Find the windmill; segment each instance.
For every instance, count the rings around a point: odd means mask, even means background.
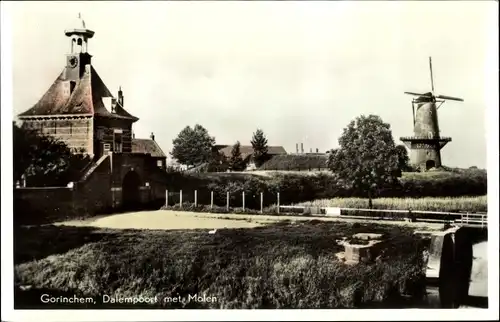
[[[404,92],[406,94],[412,95],[417,97],[412,99],[413,124],[414,128],[414,136],[400,138],[411,151],[410,162],[415,166],[423,170],[428,170],[431,168],[437,168],[441,167],[441,158],[440,151],[447,143],[451,141],[451,137],[441,137],[439,128],[437,111],[445,101],[450,100],[463,102],[463,99],[444,95],[436,95],[434,91],[434,86],[432,66],[432,60],[429,56],[429,61],[431,84],[431,92],[424,93]]]

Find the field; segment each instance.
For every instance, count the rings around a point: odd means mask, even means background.
[[[433,198],[429,197],[419,198],[383,198],[373,199],[373,208],[378,209],[407,210],[410,209],[414,210],[429,211],[452,212],[460,212],[483,213],[487,212],[487,196],[479,196],[475,197],[454,197]],[[334,207],[347,208],[355,208],[362,209],[367,208],[368,200],[360,198],[333,198],[331,199],[322,199],[309,202],[304,202],[296,204],[302,206]]]
[[[93,297],[96,304],[76,304],[72,306],[93,308],[126,307],[140,308],[141,304],[102,304],[102,295],[119,296],[170,298],[179,296],[184,299],[195,294],[216,298],[215,302],[186,301],[180,303],[162,302],[154,304],[153,308],[334,308],[399,307],[407,305],[418,306],[423,299],[424,281],[421,251],[425,243],[413,234],[413,228],[390,225],[365,224],[314,220],[293,222],[289,221],[257,225],[253,228],[219,229],[215,235],[208,234],[206,229],[182,229],[181,221],[191,223],[187,217],[175,220],[175,213],[170,217],[164,217],[162,222],[169,222],[172,230],[134,229],[108,229],[93,227],[54,225],[16,228],[14,236],[15,264],[16,308],[40,307],[51,308],[48,304],[40,305],[40,294]],[[343,250],[336,240],[360,232],[372,232],[383,233],[389,247],[377,263],[348,266],[338,261],[334,253]],[[196,219],[201,227],[246,225],[249,221],[235,220],[211,219],[210,225]],[[20,291],[20,285],[32,287],[28,290]],[[153,223],[160,224],[159,219],[150,218]],[[98,226],[105,226],[102,220]]]

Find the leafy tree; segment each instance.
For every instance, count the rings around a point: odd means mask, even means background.
[[[231,152],[231,156],[229,160],[229,168],[233,171],[241,171],[245,169],[245,163],[242,157],[241,151],[240,149],[241,145],[239,141],[237,141],[233,146]]]
[[[252,141],[251,139],[251,144],[253,148],[253,157],[255,164],[257,168],[259,167],[269,159],[268,148],[268,143],[267,139],[264,134],[264,133],[261,129],[257,129],[253,134]]]
[[[224,172],[228,169],[229,165],[228,166],[228,161],[224,153],[218,150],[214,146],[212,150],[212,153],[211,158],[208,164],[207,171],[208,172]]]
[[[180,163],[192,167],[211,161],[213,148],[215,144],[215,138],[210,136],[207,130],[197,123],[193,128],[186,126],[173,141],[173,148],[171,155]]]
[[[363,115],[350,122],[339,139],[340,148],[331,152],[328,166],[345,185],[352,188],[368,197],[369,201],[369,207],[372,208],[372,197],[376,196],[379,190],[397,183],[402,171],[399,159],[399,155],[394,142],[389,124],[383,122],[379,116],[373,115],[366,116]]]
[[[81,171],[90,161],[90,157],[82,153],[74,153],[65,143],[50,136],[42,135],[34,131],[19,127],[14,121],[13,126],[13,175],[14,183],[21,180],[24,174],[28,186],[65,186],[71,181],[78,180],[81,175]]]
[[[399,165],[401,170],[406,172],[411,170],[411,168],[409,164],[409,159],[408,152],[405,146],[400,144],[396,146],[396,150],[397,152]]]

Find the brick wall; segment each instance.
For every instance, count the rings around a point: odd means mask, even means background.
[[[93,120],[89,117],[60,117],[58,118],[39,118],[27,119],[23,121],[22,127],[31,130],[35,130],[42,134],[51,136],[62,141],[67,144],[69,148],[78,150],[82,149],[91,155],[93,152]]]
[[[83,180],[75,184],[73,188],[61,187],[29,188],[20,188],[14,189],[14,220],[16,224],[38,224],[84,218],[103,213],[112,213],[120,210],[122,196],[121,191],[124,176],[133,168],[141,178],[140,199],[145,209],[159,209],[165,202],[166,178],[165,172],[158,168],[153,160],[149,155],[123,154],[115,154],[112,158],[106,156],[99,159],[89,175],[84,176]]]
[[[87,212],[92,215],[111,211],[112,206],[111,177],[110,159],[108,157],[101,160],[98,160],[99,164],[93,171],[91,175],[84,181],[77,184],[77,193],[75,197],[78,198],[79,202],[86,204]]]
[[[19,188],[14,190],[14,223],[19,224],[38,224],[50,222],[61,221],[74,218],[86,217],[89,215],[84,204],[81,204],[76,197],[77,191],[66,187],[47,187],[43,188]]]

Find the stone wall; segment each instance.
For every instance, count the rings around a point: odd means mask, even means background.
[[[14,200],[13,205],[14,209],[14,224],[38,224],[50,222],[55,222],[73,218],[89,216],[84,204],[80,203],[75,189],[64,187],[47,187],[43,188],[18,188],[14,190]]]

